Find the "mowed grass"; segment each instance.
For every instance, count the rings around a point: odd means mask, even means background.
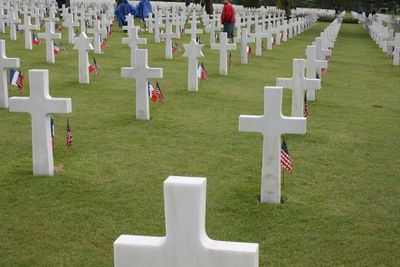
[[[400,112],[399,101],[400,67],[394,67],[359,25],[343,25],[329,67],[329,72],[323,76],[324,90],[318,93],[316,102],[311,102],[306,135],[287,135],[288,146],[293,160],[294,172],[286,175],[283,190],[284,205],[259,204],[262,140],[259,134],[238,132],[238,118],[240,114],[257,115],[263,113],[263,86],[275,86],[275,78],[292,76],[292,58],[304,58],[304,51],[328,24],[321,23],[260,57],[251,57],[248,65],[240,65],[240,47],[233,53],[234,65],[227,77],[218,75],[219,52],[209,49],[209,35],[201,35],[205,58],[200,60],[209,72],[209,81],[201,81],[199,93],[187,92],[187,58],[182,58],[183,50],[175,53],[173,61],[164,59],[165,43],[155,44],[152,34],[141,34],[149,43],[140,47],[149,49],[149,66],[164,68],[164,78],[158,80],[166,98],[165,105],[151,103],[151,121],[135,120],[135,80],[122,78],[120,68],[129,66],[129,47],[120,43],[125,35],[116,26],[103,55],[94,55],[101,68],[100,75],[91,75],[90,85],[78,85],[77,53],[67,42],[66,29],[63,33],[63,42],[70,53],[57,55],[55,64],[45,63],[45,43],[31,51],[24,49],[23,36],[18,34],[18,41],[9,41],[9,34],[0,34],[7,44],[7,56],[21,58],[22,70],[28,79],[28,69],[48,69],[50,76],[50,94],[54,97],[72,97],[73,112],[69,116],[74,138],[73,147],[67,152],[65,148],[66,114],[55,114],[56,132],[55,165],[63,165],[65,171],[52,177],[32,176],[31,123],[29,114],[11,112],[0,108],[0,266],[109,266],[113,264],[113,243],[120,234],[165,236],[163,196],[163,181],[170,175],[207,177],[206,230],[211,239],[260,243],[260,266],[306,266],[329,265],[370,266],[381,265],[394,266],[399,264],[400,224],[399,138],[400,134]],[[285,114],[290,114],[290,91],[285,89],[283,109]],[[186,34],[177,42],[181,45],[190,41]],[[30,95],[27,79],[23,95]],[[10,86],[10,96],[17,96],[15,88]]]

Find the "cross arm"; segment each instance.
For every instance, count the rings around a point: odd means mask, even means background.
[[[67,114],[72,112],[71,98],[51,98],[51,97],[46,100],[48,100],[48,104],[46,104],[47,109],[46,112],[47,114],[52,113],[60,113]]]
[[[263,133],[263,120],[262,122],[263,116],[244,115],[240,115],[239,120],[239,131],[242,132],[256,132]]]
[[[25,112],[30,113],[31,111],[30,101],[30,97],[10,97],[9,100],[9,111],[12,112]]]
[[[306,118],[294,117],[289,117],[283,116],[283,121],[282,119],[281,124],[282,134],[305,134],[306,132]]]
[[[320,88],[320,84],[321,80],[319,79],[305,79],[304,81],[305,89],[318,89]]]
[[[294,87],[294,79],[292,78],[277,78],[276,82],[276,86],[279,86],[280,87],[293,89]]]

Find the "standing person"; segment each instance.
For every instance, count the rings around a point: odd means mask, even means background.
[[[128,1],[129,0],[123,0],[123,2],[117,6],[117,7],[114,13],[116,16],[119,26],[119,27],[126,26],[127,24],[126,19],[125,17],[129,14],[130,14],[134,17],[137,13],[137,9],[131,5]]]
[[[224,6],[221,16],[221,22],[224,26],[223,31],[227,33],[227,37],[233,39],[234,35],[234,29],[236,20],[235,19],[235,12],[233,7],[229,0],[222,0],[222,2]]]
[[[142,29],[146,30],[145,18],[148,18],[150,12],[151,14],[152,10],[152,6],[149,0],[140,0],[139,4],[137,5],[138,15],[142,21]]]

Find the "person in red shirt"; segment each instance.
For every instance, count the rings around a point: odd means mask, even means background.
[[[229,0],[222,0],[222,2],[224,5],[224,7],[221,16],[221,22],[224,26],[223,32],[227,32],[227,37],[233,39],[234,35],[234,29],[236,20],[235,19],[235,12],[233,7]]]

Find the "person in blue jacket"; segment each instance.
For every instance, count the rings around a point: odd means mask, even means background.
[[[147,18],[148,18],[150,12],[151,14],[152,10],[152,6],[149,0],[140,0],[139,4],[137,6],[138,15],[142,21],[142,28],[146,29],[146,25],[144,19]]]
[[[124,17],[130,14],[133,16],[136,16],[138,11],[136,11],[138,10],[127,1],[129,0],[123,0],[123,2],[117,6],[117,7],[114,13],[116,16],[119,26],[120,27],[127,25],[126,18]]]

